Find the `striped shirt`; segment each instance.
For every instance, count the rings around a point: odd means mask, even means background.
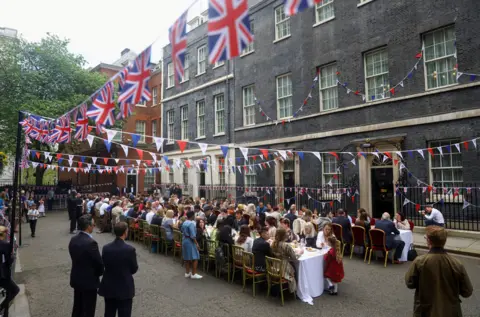
[[[29,209],[27,214],[29,219],[32,220],[37,220],[39,216],[39,213],[37,209]]]

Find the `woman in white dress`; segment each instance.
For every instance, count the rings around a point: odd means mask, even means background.
[[[324,248],[328,248],[328,242],[327,244],[328,239],[330,236],[334,236],[333,231],[332,224],[330,223],[326,223],[323,229],[323,230],[319,232],[317,238],[316,243],[316,247],[320,249]]]
[[[240,227],[240,231],[238,237],[235,242],[235,245],[243,247],[243,249],[247,252],[252,252],[253,241],[254,241],[252,237],[250,235],[250,229],[247,225],[243,225]]]

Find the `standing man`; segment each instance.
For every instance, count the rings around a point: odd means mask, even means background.
[[[52,211],[53,209],[53,205],[55,192],[54,191],[51,187],[47,194],[47,209],[48,211]]]
[[[432,205],[425,207],[425,211],[420,212],[422,213],[422,214],[425,218],[425,226],[433,226],[431,225],[444,227],[445,225],[444,218],[441,212],[433,207]]]
[[[77,192],[74,190],[72,190],[67,200],[67,208],[69,216],[70,222],[70,234],[74,234],[76,229],[77,221],[76,211],[77,203],[78,203],[76,199]]]
[[[426,229],[426,238],[429,252],[416,258],[405,275],[405,281],[408,288],[415,289],[414,304],[414,316],[437,316],[439,317],[462,316],[460,296],[467,298],[472,295],[473,288],[464,266],[458,259],[447,254],[444,248],[447,237],[447,232],[443,227],[435,226],[428,226]]]
[[[83,215],[78,221],[80,232],[71,239],[69,246],[69,251],[72,261],[72,266],[70,278],[70,284],[74,291],[74,300],[72,317],[94,317],[97,297],[97,291],[99,284],[99,277],[103,274],[104,270],[102,259],[100,255],[97,242],[92,238],[91,234],[93,231],[93,223],[91,215]]]
[[[116,237],[114,241],[104,246],[102,252],[102,257],[105,264],[105,273],[102,279],[98,294],[105,298],[105,317],[115,317],[118,310],[118,317],[131,317],[132,301],[135,294],[135,289],[133,275],[137,272],[138,268],[136,253],[135,248],[125,243],[125,240],[128,235],[128,225],[124,222],[120,222],[115,225],[114,230]]]

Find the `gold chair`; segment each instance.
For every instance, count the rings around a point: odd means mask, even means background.
[[[144,221],[140,219],[137,220],[137,224],[135,227],[135,241],[138,242],[143,242],[144,234],[143,235],[144,227]]]
[[[232,264],[231,258],[230,245],[226,244],[223,244],[223,252],[224,254],[223,265],[218,265],[220,264],[216,263],[216,267],[218,270],[219,276],[217,277],[221,277],[222,274],[226,269],[227,273],[227,281],[230,281],[231,268]]]
[[[202,240],[198,242],[199,246],[199,249],[200,261],[202,264],[202,268],[205,273],[206,262],[208,261],[208,256],[206,247],[206,243],[205,239],[202,239]]]
[[[278,285],[280,290],[282,306],[284,305],[284,293],[283,295],[284,290],[288,290],[288,280],[284,279],[284,274],[285,268],[284,261],[280,259],[268,257],[265,257],[266,261],[267,273],[267,282],[268,284],[267,297],[270,296],[271,288],[272,285]],[[282,286],[287,283],[287,287]]]
[[[231,283],[235,282],[234,281],[236,271],[243,271],[243,254],[244,250],[242,246],[233,245],[232,248],[233,271]]]
[[[179,254],[180,260],[181,262],[182,258],[182,233],[177,229],[173,229],[173,259],[175,260],[177,253]]]
[[[347,243],[344,241],[343,236],[343,228],[341,225],[334,223],[332,223],[332,230],[336,238],[341,242],[342,250],[342,257],[343,257],[345,249]],[[352,245],[351,247],[353,247]]]
[[[133,241],[134,237],[135,225],[135,219],[131,217],[127,217],[126,222],[127,220],[129,230],[128,237],[129,240],[132,241]]]
[[[386,246],[386,235],[384,231],[380,229],[371,229],[369,232],[371,248],[370,249],[368,265],[371,261],[372,252],[375,251],[381,251],[385,253],[385,256],[384,267],[386,267],[388,259],[388,255],[390,251],[394,251],[396,249],[388,249]],[[394,257],[392,257],[392,265],[394,262]],[[377,254],[375,253],[376,258],[377,258]]]
[[[361,247],[364,248],[365,254],[364,258],[364,262],[366,262],[367,254],[368,254],[369,246],[366,237],[366,231],[364,227],[359,226],[356,226],[352,227],[352,237],[353,241],[352,242],[352,246],[350,254],[350,259],[352,259],[353,254],[355,246]]]
[[[166,230],[164,227],[160,227],[160,239],[161,245],[166,256],[168,255],[168,249],[172,246],[172,242],[171,241],[167,239],[167,235]]]
[[[254,254],[249,252],[243,251],[242,257],[243,273],[242,275],[243,279],[243,284],[242,293],[246,286],[246,282],[248,279],[252,279],[253,297],[255,297],[256,288],[256,284],[266,282],[266,272],[259,272],[255,270],[255,259]]]
[[[206,240],[207,252],[208,252],[207,259],[207,273],[209,270],[210,264],[212,261],[215,265],[215,276],[218,277],[217,270],[216,260],[215,251],[218,246],[218,242],[214,240],[208,239]]]
[[[151,245],[151,238],[150,227],[147,221],[144,221],[143,224],[143,242],[145,247],[148,247],[148,245]]]
[[[160,234],[158,225],[150,225],[150,250],[148,251],[152,252],[152,248],[156,243],[156,250],[158,254],[160,251]]]

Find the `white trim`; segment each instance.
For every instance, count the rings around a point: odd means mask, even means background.
[[[173,67],[173,63],[171,62],[167,64],[167,82],[166,89],[173,88],[175,85],[175,72]],[[171,86],[170,81],[170,76],[173,76],[173,83]],[[170,74],[170,64],[172,69],[172,74]]]
[[[189,94],[203,89],[208,87],[222,82],[230,79],[234,78],[234,74],[231,74],[224,76],[206,83],[175,95],[165,98],[161,101],[162,103],[173,100],[178,98]]]
[[[325,3],[322,1],[316,4],[315,4],[314,8],[315,20],[316,24],[319,25],[323,23],[327,22],[335,18],[334,2],[336,1],[332,0],[327,3]],[[328,5],[332,5],[333,9],[333,16],[322,21],[318,21],[318,10],[321,8],[328,6]]]
[[[240,58],[247,56],[254,53],[256,51],[254,50],[247,52],[241,55],[240,54]]]
[[[208,66],[207,62],[207,58],[208,54],[207,53],[207,49],[206,45],[203,45],[197,48],[197,73],[196,77],[206,73],[207,67]],[[200,50],[201,50],[203,49],[205,53],[204,60],[202,61],[200,61]],[[202,72],[200,72],[200,63],[203,62],[205,63],[205,70]]]
[[[243,126],[254,126],[255,124],[255,98],[255,84],[253,84],[248,86],[242,87],[242,110],[243,122]],[[245,101],[245,90],[251,88],[252,90],[252,96],[253,102],[252,104],[247,106],[249,108],[251,107],[253,110],[253,122],[249,124],[246,124],[246,120]]]
[[[206,139],[206,136],[203,136],[195,138],[195,140],[202,140]]]
[[[145,101],[145,105],[140,104],[136,104],[136,106],[134,107],[139,107],[146,108],[147,106],[146,107],[146,103]]]
[[[389,85],[386,92],[384,88],[383,98],[377,99],[375,90],[375,99],[372,100],[370,99],[371,95],[369,94],[368,85],[368,79],[373,78],[380,76],[387,75],[387,79],[389,76],[389,61],[388,48],[386,46],[366,52],[363,55],[364,72],[365,90],[365,101],[368,102],[372,102],[376,100],[380,100],[387,99],[390,97]],[[384,52],[387,54],[387,72],[385,73],[376,74],[369,76],[367,74],[367,56],[373,55],[374,54],[381,53]]]
[[[197,137],[196,140],[205,138],[206,136],[207,121],[206,120],[206,104],[205,99],[201,99],[196,102],[196,122],[197,126],[196,133]],[[203,117],[203,133],[204,134],[200,135],[200,128],[199,119]],[[200,117],[199,110],[199,106],[203,104],[203,113]]]
[[[469,118],[480,117],[480,109],[470,109],[472,110],[467,110],[423,117],[411,118],[395,121],[347,128],[313,133],[297,136],[273,139],[237,144],[243,147],[251,147],[268,145],[282,143],[287,143],[318,139],[332,137],[340,135],[354,134],[405,127],[437,123],[448,121],[460,120]]]
[[[292,89],[289,96],[283,96],[282,99],[289,98],[291,98],[291,111],[293,115],[293,91],[292,74],[293,73],[289,72],[288,73],[277,76],[276,77],[276,95],[277,117],[279,120],[283,120],[287,119],[292,118],[292,115],[283,117],[280,116],[279,97],[279,93],[278,95],[279,89],[279,79],[287,77],[290,79],[290,85]]]
[[[357,3],[357,8],[361,7],[365,5],[375,1],[376,0],[371,0],[369,1],[362,2],[358,4]]]
[[[326,23],[331,21],[334,20],[335,20],[335,16],[332,17],[327,19],[323,21],[316,23],[312,26],[314,28]]]
[[[225,132],[221,132],[223,133],[214,134],[213,137],[216,137],[225,136]]]
[[[322,74],[323,74],[322,70],[326,69],[328,67],[330,68],[334,66],[335,71],[333,75],[335,76],[338,70],[336,61],[332,63],[328,64],[321,67],[319,69],[320,72],[318,76],[318,92],[320,107],[320,112],[326,112],[337,109],[339,108],[338,91],[338,85],[335,81],[335,85],[325,88],[322,89],[321,85],[322,83]],[[333,89],[332,88],[336,89],[337,97],[337,104],[336,108],[324,109],[323,98],[323,90],[329,89]]]
[[[281,5],[274,8],[274,14],[275,40],[278,41],[287,38],[291,36],[291,29],[290,16],[286,15],[285,13],[284,4]],[[286,23],[288,22],[289,24],[289,33],[288,35],[281,38],[279,38],[278,30],[277,26],[282,23]],[[279,21],[277,21],[277,10],[281,10],[280,11],[285,17],[283,20]]]
[[[226,114],[225,107],[225,97],[224,93],[219,93],[221,94],[218,94],[213,97],[214,101],[214,125],[215,123],[214,130],[214,134],[217,135],[221,133],[224,133],[226,129],[225,114]],[[223,109],[219,110],[218,110],[217,106],[218,106],[217,98],[220,98],[220,95],[223,100]],[[218,126],[220,122],[220,120],[218,119],[223,119],[223,131],[219,132],[218,130]],[[223,112],[223,118],[219,118],[217,115],[219,111]]]
[[[272,43],[274,44],[282,41],[287,39],[291,37],[291,34],[289,35],[279,39],[274,40]]]

